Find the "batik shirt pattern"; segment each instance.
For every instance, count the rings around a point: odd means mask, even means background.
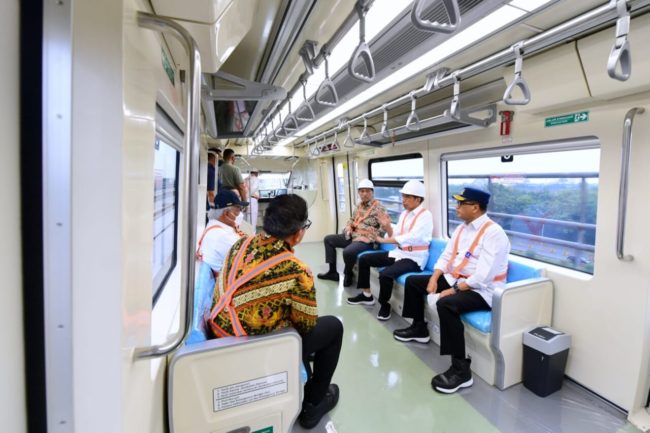
[[[384,207],[376,200],[371,200],[366,203],[360,202],[354,212],[352,217],[347,224],[347,229],[351,231],[352,235],[351,237],[353,241],[369,243],[374,242],[376,237],[382,237],[385,232],[380,226],[390,224],[390,217]]]
[[[241,325],[248,335],[256,335],[265,334],[281,328],[293,327],[302,335],[308,333],[315,325],[318,317],[314,284],[312,273],[306,265],[292,255],[239,287],[233,295],[232,301]],[[236,270],[235,279],[251,270],[264,261],[287,251],[293,252],[289,244],[283,240],[264,234],[257,234],[245,250],[240,268]],[[212,309],[218,301],[220,296],[227,291],[227,279],[234,259],[246,238],[242,238],[235,243],[229,253],[215,287]],[[230,315],[225,308],[214,318],[214,324],[234,336]]]

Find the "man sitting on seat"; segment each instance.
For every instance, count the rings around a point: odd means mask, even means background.
[[[329,266],[329,272],[318,274],[318,278],[330,280],[339,282],[339,275],[336,269],[336,248],[343,248],[343,259],[345,264],[344,273],[344,286],[351,286],[353,278],[353,268],[359,253],[365,251],[374,249],[374,240],[378,237],[382,237],[386,231],[392,236],[392,229],[390,225],[390,218],[384,207],[374,198],[374,185],[369,179],[363,179],[358,186],[360,201],[351,219],[347,223],[342,234],[335,234],[327,235],[324,240],[326,262]]]
[[[381,320],[388,320],[391,315],[391,308],[389,302],[392,292],[394,279],[405,273],[412,272],[419,272],[428,258],[428,251],[433,229],[433,218],[431,212],[422,206],[425,194],[424,186],[420,181],[412,180],[406,183],[400,191],[402,195],[402,204],[405,210],[401,214],[391,237],[385,238],[376,238],[376,242],[397,244],[398,248],[388,251],[375,252],[363,255],[359,259],[359,277],[357,287],[363,290],[360,294],[347,300],[349,304],[374,305],[374,299],[371,293],[369,279],[370,267],[385,267],[379,274],[380,291],[379,298],[380,308],[377,318]]]
[[[216,278],[221,270],[224,260],[233,244],[245,234],[239,230],[239,225],[243,219],[242,208],[250,203],[240,200],[235,191],[227,190],[221,190],[214,198],[215,209],[211,209],[208,214],[209,220],[199,241],[195,256],[197,260],[203,261],[210,266]]]
[[[464,223],[456,228],[449,242],[434,267],[433,276],[412,276],[406,279],[403,317],[414,318],[411,327],[394,331],[394,338],[400,341],[416,341],[424,343],[429,342],[429,334],[424,317],[424,300],[427,293],[429,304],[436,305],[440,321],[441,344],[440,355],[451,355],[451,367],[445,372],[434,377],[431,383],[436,392],[452,393],[461,388],[471,386],[473,381],[470,369],[471,360],[465,357],[464,327],[460,315],[471,311],[490,310],[494,291],[505,285],[510,243],[503,229],[486,215],[490,194],[481,190],[467,187],[459,194],[452,196],[457,200],[456,214]]]
[[[300,196],[293,194],[279,196],[270,201],[263,218],[263,233],[237,241],[227,257],[220,277],[216,285],[213,303],[208,320],[208,327],[216,337],[256,335],[269,333],[277,329],[294,327],[302,337],[303,361],[309,373],[309,356],[314,353],[314,369],[305,386],[303,408],[298,420],[304,428],[313,428],[318,424],[323,415],[336,406],[339,396],[339,387],[330,382],[337,365],[342,343],[343,324],[334,316],[318,317],[315,291],[312,273],[307,266],[295,257],[293,248],[300,243],[311,223],[308,219],[307,204]]]

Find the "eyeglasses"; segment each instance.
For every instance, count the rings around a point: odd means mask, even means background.
[[[473,205],[478,204],[477,202],[467,201],[457,201],[456,206],[469,205]]]
[[[309,229],[312,224],[311,220],[307,219],[305,223],[304,223],[302,228],[306,230]]]

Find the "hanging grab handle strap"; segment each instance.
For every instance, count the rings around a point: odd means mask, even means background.
[[[296,110],[296,114],[295,116],[297,120],[304,122],[312,122],[315,118],[315,114],[308,100],[306,92],[306,80],[300,79],[301,84],[303,89],[303,98],[304,100],[300,107]],[[304,112],[300,113],[301,109]]]
[[[415,0],[411,10],[411,20],[414,26],[419,29],[425,31],[449,34],[455,32],[459,27],[461,19],[459,8],[457,0]],[[441,23],[437,21],[429,21],[422,18],[423,13],[427,6],[441,2],[449,19],[449,23]]]
[[[360,0],[356,3],[355,8],[359,17],[360,41],[348,64],[348,70],[351,76],[356,79],[365,82],[372,82],[375,77],[375,68],[373,59],[368,45],[365,40],[365,16],[368,10],[367,0]],[[358,72],[358,68],[365,72],[367,73]],[[359,68],[355,66],[361,66]]]
[[[409,130],[415,132],[420,130],[420,122],[418,117],[416,113],[416,98],[415,91],[411,91],[409,94],[411,101],[411,111],[409,116],[407,119],[405,127]]]
[[[620,81],[625,81],[630,77],[631,71],[631,58],[629,42],[627,38],[629,33],[630,25],[630,18],[628,6],[626,0],[611,0],[611,4],[615,2],[618,14],[618,18],[616,28],[616,38],[614,44],[611,49],[607,64],[607,71],[609,76]],[[620,73],[617,67],[620,63]]]
[[[361,134],[356,140],[357,143],[361,143],[365,141],[370,141],[370,136],[367,131],[367,118],[365,112],[362,116],[363,118],[364,126]]]
[[[512,46],[515,54],[515,72],[514,79],[507,88],[504,94],[503,101],[509,105],[525,105],[529,103],[531,99],[530,90],[526,82],[522,77],[522,63],[523,65],[522,47],[523,43],[520,42]],[[523,95],[523,99],[516,99],[511,95],[516,86],[520,88]]]
[[[333,107],[337,106],[339,101],[337,92],[333,82],[329,77],[328,64],[327,56],[330,55],[325,51],[323,51],[323,54],[325,66],[325,78],[319,87],[316,94],[316,100],[319,104],[327,106]],[[329,93],[331,94],[332,100],[328,100],[323,98]]]

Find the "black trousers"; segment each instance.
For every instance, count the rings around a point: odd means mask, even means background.
[[[357,255],[361,252],[375,249],[374,248],[374,243],[367,243],[346,239],[345,234],[333,234],[325,236],[324,240],[326,263],[336,265],[336,248],[343,248],[343,259],[345,264],[345,268],[344,272],[351,273],[357,259]]]
[[[387,251],[381,251],[363,255],[359,260],[359,272],[357,288],[369,288],[370,284],[369,280],[371,267],[385,267],[379,274],[380,289],[379,302],[382,304],[387,304],[392,294],[393,284],[394,280],[403,274],[410,272],[419,272],[421,269],[412,259],[405,259],[397,260],[389,256]]]
[[[440,355],[449,355],[456,358],[465,358],[465,351],[464,328],[460,315],[467,312],[492,309],[478,292],[471,290],[466,290],[439,299],[436,305],[440,321],[441,342],[440,347]],[[406,279],[403,317],[413,318],[414,322],[424,322],[424,305],[427,293],[426,288],[431,276],[412,276]],[[438,293],[451,287],[442,274],[438,280]]]
[[[302,350],[303,362],[308,373],[308,380],[304,387],[305,395],[305,400],[313,404],[318,404],[324,397],[331,382],[332,377],[337,366],[342,344],[343,332],[343,326],[340,320],[333,316],[322,316],[317,319],[316,326],[308,333],[302,337]],[[310,367],[309,358],[310,354],[314,354],[313,373]]]

